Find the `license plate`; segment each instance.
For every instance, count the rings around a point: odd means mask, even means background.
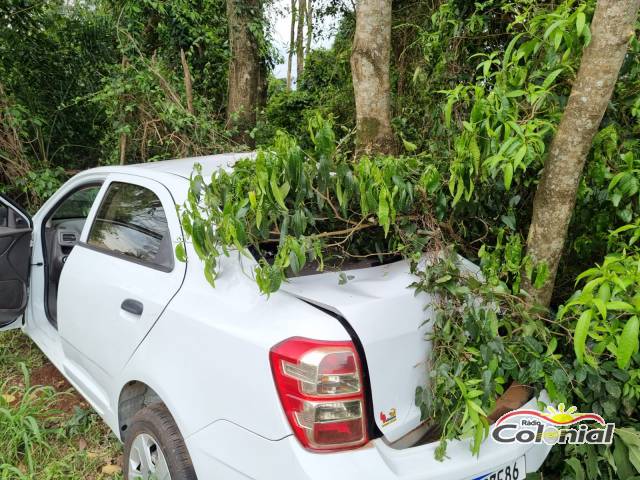
[[[473,480],[524,480],[526,477],[526,472],[525,457],[523,456],[511,462],[492,472],[479,476],[473,478]]]

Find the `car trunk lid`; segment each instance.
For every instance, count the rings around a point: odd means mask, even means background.
[[[415,388],[424,385],[427,377],[426,361],[430,350],[430,343],[425,338],[432,313],[431,297],[424,293],[417,294],[410,286],[417,278],[410,273],[409,261],[402,260],[393,263],[372,267],[355,269],[344,272],[329,272],[292,278],[283,285],[283,290],[303,300],[334,313],[345,319],[357,336],[364,350],[368,367],[375,423],[388,441],[393,442],[420,425],[420,410],[415,404]]]

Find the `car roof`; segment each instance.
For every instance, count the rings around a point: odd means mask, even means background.
[[[157,178],[178,177],[185,179],[189,179],[196,163],[202,165],[202,173],[205,178],[209,177],[216,171],[222,169],[229,170],[238,160],[248,158],[254,159],[257,152],[235,152],[220,154],[185,158],[144,163],[119,165],[111,165],[98,167],[83,171],[77,175],[84,176],[94,173],[125,173]]]
[[[154,170],[158,172],[176,175],[188,179],[193,171],[195,164],[200,164],[202,167],[202,173],[205,177],[209,176],[215,171],[221,169],[230,169],[238,160],[248,158],[255,158],[256,152],[235,152],[212,155],[169,160],[128,165],[126,169],[137,168],[148,170]]]
[[[203,176],[206,182],[215,171],[222,169],[231,170],[232,166],[239,160],[247,158],[255,158],[257,152],[236,152],[228,153],[144,163],[134,164],[101,166],[80,172],[74,178],[78,180],[89,178],[95,179],[96,175],[103,176],[120,173],[145,177],[159,182],[169,189],[177,203],[181,203],[187,198],[189,179],[194,169],[195,164],[201,164]]]

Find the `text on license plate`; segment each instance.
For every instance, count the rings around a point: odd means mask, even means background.
[[[523,456],[510,463],[505,465],[494,471],[480,476],[474,477],[473,480],[524,480],[526,476],[526,472],[525,457]]]

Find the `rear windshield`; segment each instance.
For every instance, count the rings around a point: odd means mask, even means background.
[[[316,261],[307,262],[303,268],[296,274],[290,269],[287,272],[287,277],[290,278],[317,274],[329,272],[340,272],[375,267],[396,262],[402,260],[402,256],[397,254],[389,255],[368,255],[360,258],[355,256],[347,257],[325,255],[321,271],[320,264]],[[264,258],[268,263],[272,264],[275,258],[276,247],[267,247],[263,248],[259,251],[255,248],[251,246],[250,250],[253,256],[257,260]]]

